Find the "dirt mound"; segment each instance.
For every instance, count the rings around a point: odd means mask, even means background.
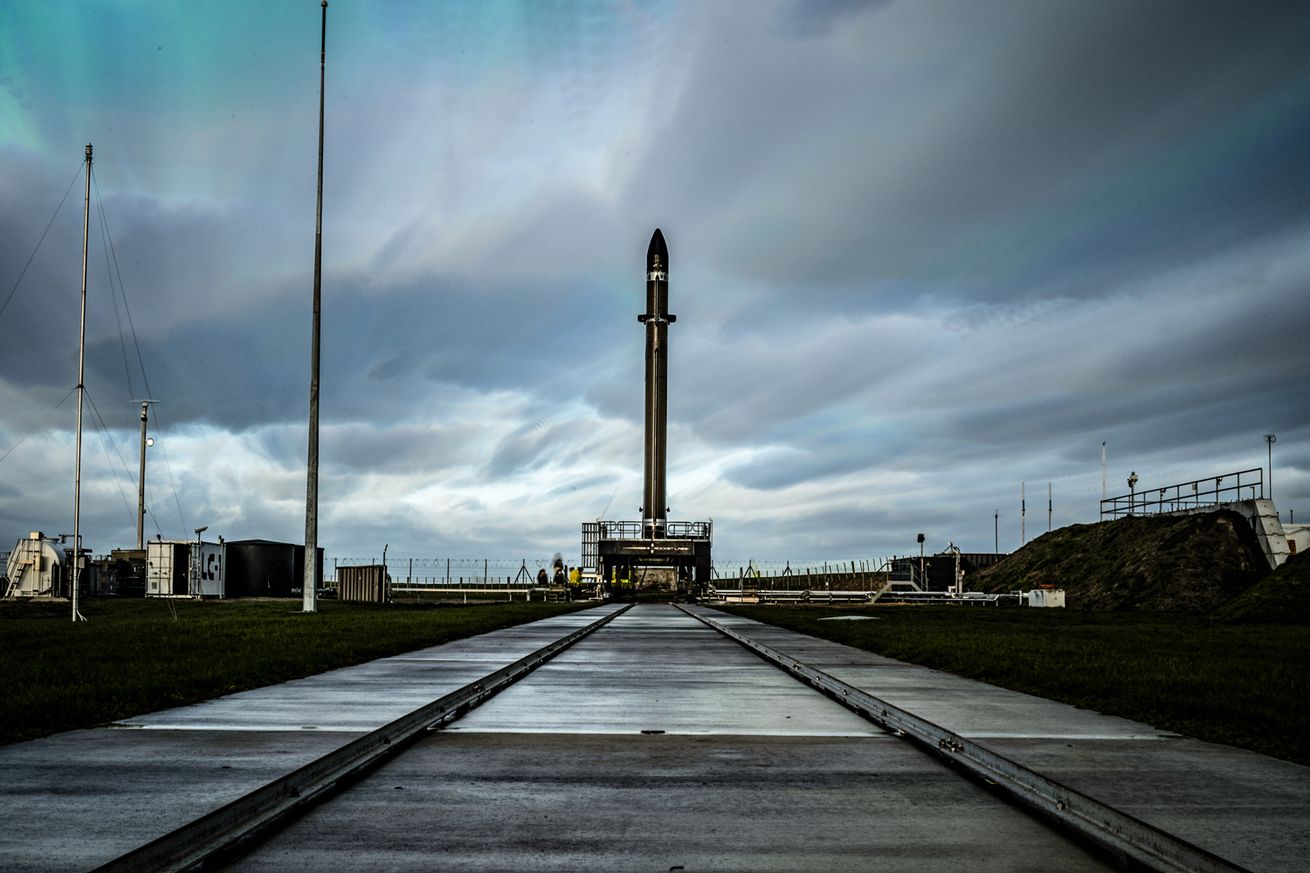
[[[1268,565],[1248,524],[1239,514],[1225,510],[1200,515],[1129,517],[1097,524],[1069,526],[1043,535],[995,565],[969,578],[966,584],[972,590],[1001,592],[1053,583],[1065,589],[1068,607],[1106,610],[1132,608],[1206,613],[1235,598],[1268,573]]]
[[[1291,557],[1281,566],[1238,597],[1215,612],[1214,618],[1222,621],[1241,622],[1264,622],[1284,624],[1310,624],[1310,552],[1305,552]]]

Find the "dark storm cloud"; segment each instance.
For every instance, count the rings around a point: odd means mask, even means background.
[[[678,326],[682,348],[676,348],[670,366],[671,377],[684,387],[670,405],[670,414],[693,423],[699,437],[714,442],[730,443],[751,437],[767,441],[770,437],[791,437],[798,420],[849,403],[877,383],[895,379],[902,370],[915,364],[922,344],[912,324],[894,319],[861,321],[830,317],[816,323],[792,325],[793,329],[773,336],[756,336],[754,324],[744,324],[742,335],[687,335],[695,328]]]
[[[324,436],[322,452],[324,460],[335,473],[422,475],[426,477],[440,477],[469,462],[476,455],[472,450],[480,433],[478,427],[466,422],[421,424],[398,423],[388,421],[345,424],[330,428]],[[279,446],[275,456],[292,457],[304,450],[304,434],[299,427],[292,429],[291,445]]]
[[[1300,57],[1310,24],[1306,7],[1206,8],[1121,3],[1112,10],[1076,4],[1027,4],[1004,16],[985,6],[951,6],[960,27],[942,30],[937,7],[905,4],[848,20],[821,40],[789,41],[747,28],[730,51],[703,51],[646,171],[636,174],[635,194],[720,220],[693,227],[728,271],[777,287],[780,280],[819,292],[822,286],[873,277],[969,279],[952,293],[980,300],[1041,294],[1048,285],[1087,295],[1154,262],[1179,262],[1241,236],[1258,235],[1298,212],[1310,191],[1310,174],[1299,154],[1310,112],[1310,91]],[[892,298],[868,296],[869,285],[842,305],[863,307]],[[768,64],[742,63],[746,57],[768,57]]]
[[[723,474],[727,481],[758,491],[780,490],[798,484],[816,482],[832,476],[858,476],[868,467],[886,458],[886,449],[873,445],[866,432],[853,431],[843,434],[831,434],[802,441],[805,450],[785,449],[765,453],[746,464],[727,467]]]
[[[782,518],[759,518],[728,515],[716,516],[716,528],[720,523],[733,527],[748,525],[759,529],[760,541],[779,544],[768,553],[750,554],[739,549],[727,552],[719,552],[716,562],[723,573],[735,575],[739,566],[752,557],[779,561],[797,557],[791,565],[793,572],[820,571],[825,560],[846,560],[870,557],[868,531],[875,530],[886,534],[889,540],[907,543],[904,552],[910,551],[914,541],[914,528],[894,512],[869,505],[845,504],[827,508],[809,507],[805,513]],[[722,566],[728,562],[735,562],[736,566]],[[928,519],[918,518],[916,524]],[[826,556],[814,561],[816,555]]]
[[[580,310],[608,309],[604,293],[563,286],[469,284],[434,278],[429,284],[365,290],[347,279],[325,279],[323,315],[323,390],[325,419],[390,423],[425,410],[444,384],[484,390],[538,390],[560,404],[590,384],[588,363],[597,350],[596,335],[579,317]],[[303,419],[307,407],[308,375],[309,294],[282,282],[251,306],[180,324],[141,345],[155,395],[168,402],[173,422],[197,420],[236,430]],[[105,379],[123,382],[121,356],[116,336],[94,347],[90,356]]]
[[[1065,343],[1062,355],[1055,347],[1041,369],[1020,377],[1021,392],[985,394],[986,405],[962,406],[952,424],[960,436],[994,447],[1024,443],[1036,426],[1046,438],[1057,439],[1100,429],[1133,427],[1142,439],[1183,448],[1235,427],[1255,427],[1306,392],[1276,375],[1310,365],[1303,325],[1295,320],[1268,317],[1284,301],[1302,295],[1305,279],[1291,275],[1276,279],[1239,273],[1226,293],[1195,297],[1175,292],[1155,296],[1160,308],[1150,313],[1128,304],[1119,308],[1120,328],[1132,331],[1133,340],[1115,347],[1113,357],[1103,354],[1114,340],[1113,329]]]
[[[98,185],[93,187],[87,298],[87,390],[102,406],[111,427],[132,422],[128,401],[151,394],[168,402],[175,423],[211,416],[239,427],[280,418],[287,406],[292,382],[304,382],[290,357],[302,358],[308,331],[294,329],[306,320],[281,312],[283,286],[261,277],[259,286],[241,283],[252,258],[262,254],[245,247],[259,232],[231,216],[197,208],[165,207],[157,200],[135,195],[98,196]],[[68,197],[2,318],[10,340],[0,345],[3,377],[27,392],[76,383],[81,264],[81,196]],[[26,181],[31,176],[50,181],[53,174],[44,166],[21,161],[6,165],[6,208],[1,215],[0,258],[16,272],[31,253],[58,201],[51,191]]]
[[[0,374],[6,379],[31,385],[75,385],[81,272],[81,189],[74,177],[60,180],[48,167],[26,155],[6,150],[0,158],[0,265],[0,304],[6,306],[0,318],[6,337],[0,345]],[[65,190],[69,193],[59,209]]]
[[[589,428],[582,422],[568,422],[561,424],[554,424],[538,419],[504,438],[497,446],[489,462],[486,475],[492,479],[518,474],[547,464],[585,438]]]

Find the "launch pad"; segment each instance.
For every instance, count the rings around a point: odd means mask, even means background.
[[[596,521],[582,524],[583,567],[596,567],[601,585],[612,598],[653,590],[672,591],[682,595],[698,595],[708,587],[711,573],[712,522],[665,522],[662,538],[645,536],[642,523],[631,521]]]

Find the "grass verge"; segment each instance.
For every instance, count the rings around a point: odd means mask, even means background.
[[[1310,626],[1216,624],[1200,616],[1147,612],[1092,612],[1061,610],[888,606],[862,609],[819,607],[736,607],[725,611],[898,659],[1109,714],[1121,716],[1208,741],[1227,744],[1310,765],[1310,674]],[[827,617],[854,614],[875,615],[877,621],[820,621]]]
[[[0,744],[98,724],[173,706],[183,705],[548,617],[586,605],[516,602],[452,608],[428,604],[384,606],[320,601],[318,613],[301,613],[299,600],[165,601],[153,600],[84,600],[82,610],[89,622],[73,624],[68,604],[0,601]]]

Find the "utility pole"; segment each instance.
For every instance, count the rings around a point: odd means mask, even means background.
[[[999,509],[997,508],[994,512],[994,554],[999,554]]]
[[[140,418],[140,451],[138,493],[137,536],[136,549],[144,550],[145,481],[146,473],[146,448],[153,445],[153,439],[147,438],[148,405],[152,400],[142,400]]]
[[[1048,480],[1048,532],[1050,532],[1052,528],[1053,510],[1053,483]]]
[[[324,97],[327,0],[322,0],[320,71],[320,90],[315,248],[314,261],[310,399],[307,468],[306,527],[302,611],[306,613],[316,613],[318,480],[319,464],[319,399],[321,312],[322,226],[324,131]]]

